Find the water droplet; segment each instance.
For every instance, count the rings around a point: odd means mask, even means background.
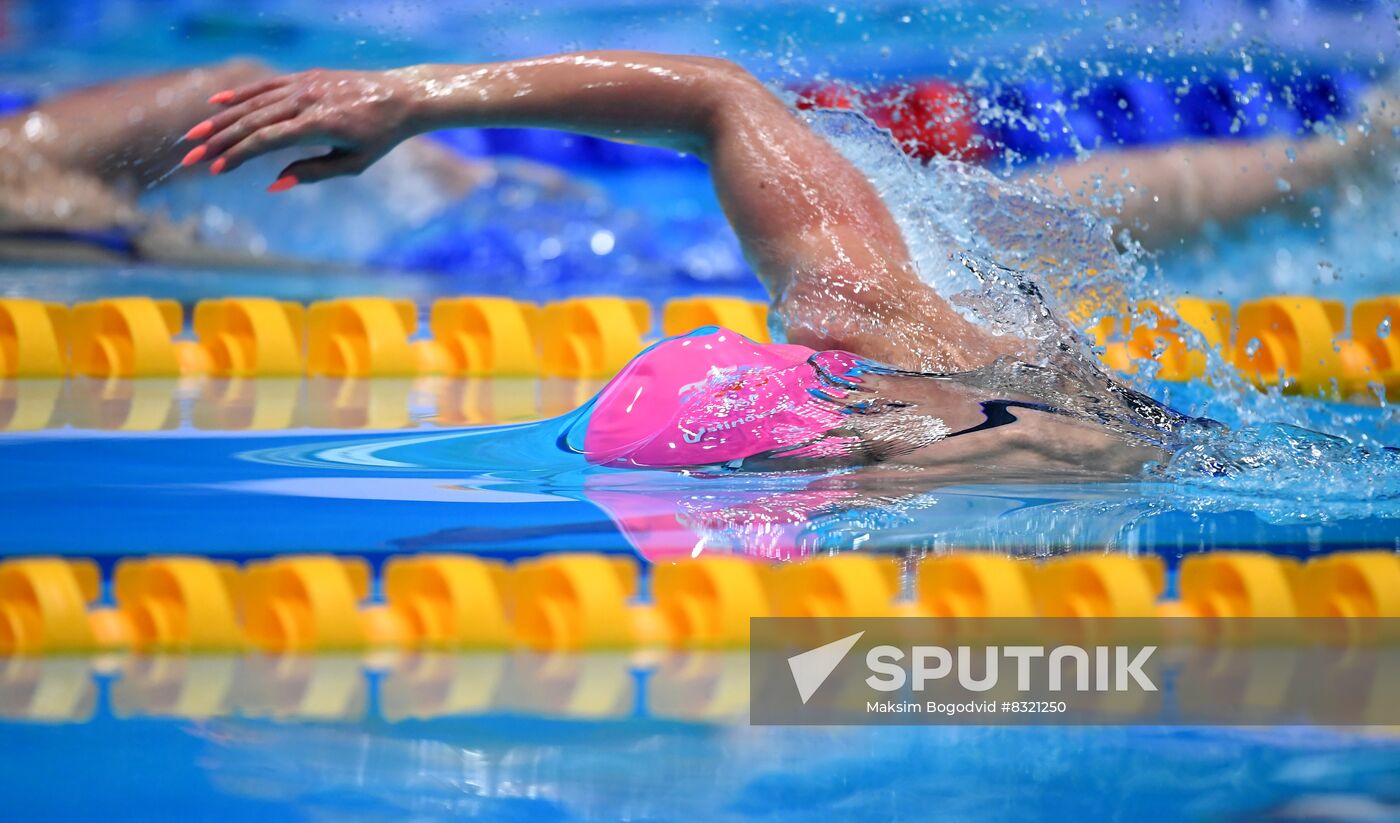
[[[612,231],[604,230],[599,230],[593,234],[590,240],[590,247],[593,252],[598,255],[605,255],[611,252],[615,246],[615,237]]]

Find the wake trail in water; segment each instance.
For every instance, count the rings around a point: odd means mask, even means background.
[[[1085,333],[1066,318],[1075,315],[1087,327],[1102,317],[1129,315],[1137,322],[1151,323],[1148,311],[1170,315],[1162,296],[1172,292],[1150,260],[1107,219],[1031,184],[1005,179],[987,170],[944,158],[915,164],[863,116],[852,112],[806,111],[807,121],[873,181],[901,228],[921,278],[972,321],[996,333],[1027,338],[1035,344],[1029,360],[1057,376],[1054,391],[1048,391],[1040,370],[990,369],[981,382],[988,391],[1054,397],[1057,403],[1087,417],[1108,406],[1127,415],[1099,421],[1130,435],[1160,436],[1174,456],[1148,473],[1153,478],[1213,492],[1301,500],[1317,497],[1334,502],[1384,500],[1400,495],[1400,458],[1384,445],[1400,441],[1400,427],[1386,410],[1370,413],[1304,398],[1286,398],[1250,387],[1215,351],[1208,350],[1208,390],[1198,403],[1180,410],[1186,418],[1213,416],[1222,423],[1182,426],[1173,411],[1136,399],[1155,390],[1150,369],[1110,379],[1101,368]]]

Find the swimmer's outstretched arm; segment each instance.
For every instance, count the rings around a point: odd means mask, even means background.
[[[676,149],[707,160],[721,201],[748,257],[775,298],[790,340],[819,348],[841,348],[902,367],[944,371],[973,368],[1011,351],[1016,342],[990,336],[965,320],[918,278],[896,223],[867,179],[747,72],[723,60],[631,52],[590,52],[475,66],[425,65],[384,72],[313,71],[270,78],[214,96],[226,109],[190,131],[189,140],[203,141],[192,162],[208,161],[215,173],[232,170],[252,158],[288,146],[330,146],[331,152],[290,164],[272,189],[361,172],[402,140],[419,133],[451,127],[522,126],[552,128]]]

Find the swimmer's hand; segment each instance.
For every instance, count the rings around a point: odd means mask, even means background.
[[[184,139],[201,142],[184,157],[183,166],[207,161],[213,174],[231,171],[257,156],[292,146],[327,146],[330,152],[289,164],[268,189],[281,192],[295,185],[361,173],[400,142],[416,133],[411,122],[415,106],[415,86],[392,72],[369,72],[313,70],[269,78],[214,95],[209,101],[225,110],[189,130]]]

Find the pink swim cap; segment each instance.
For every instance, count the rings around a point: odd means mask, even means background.
[[[760,344],[728,329],[713,328],[662,341],[638,356],[610,381],[593,403],[582,449],[589,462],[617,466],[662,467],[713,465],[809,443],[842,423],[847,412],[834,401],[846,394],[830,380],[821,378],[819,370],[853,383],[859,360],[846,352],[821,352],[792,344]]]

